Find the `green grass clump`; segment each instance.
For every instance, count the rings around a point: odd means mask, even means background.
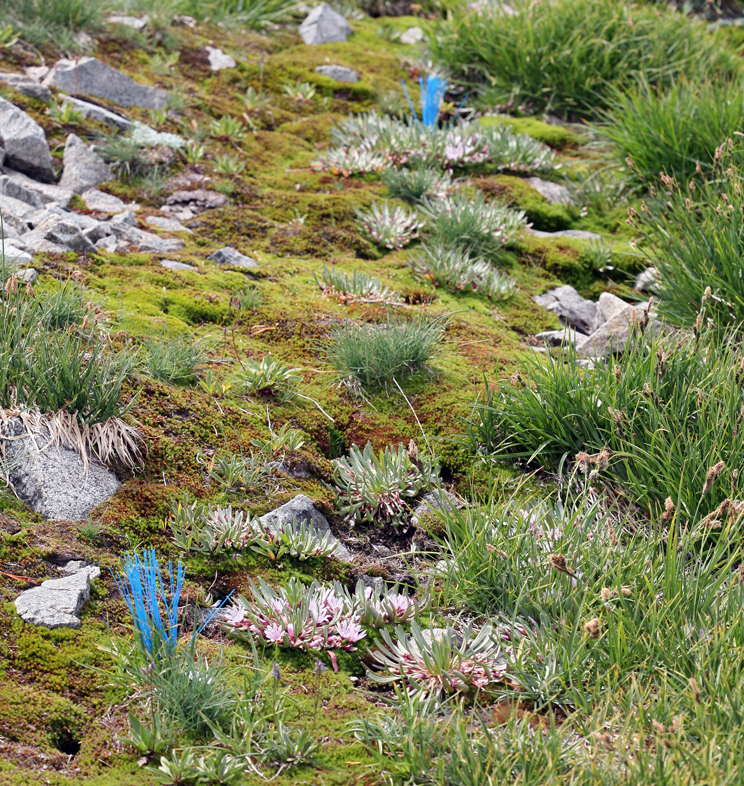
[[[744,121],[744,92],[740,84],[723,81],[701,83],[681,82],[666,92],[659,92],[643,82],[637,90],[627,93],[618,92],[613,98],[600,133],[613,143],[619,164],[630,158],[632,165],[629,176],[636,184],[658,180],[661,173],[676,178],[681,183],[686,183],[695,173],[698,166],[708,177],[713,173],[715,151],[724,142],[742,128]]]
[[[196,383],[199,377],[199,367],[207,362],[212,342],[207,339],[193,337],[187,334],[173,334],[163,331],[158,335],[154,335],[145,340],[144,344],[146,353],[145,363],[149,374],[155,379],[168,384],[189,385]]]
[[[11,24],[24,40],[37,46],[52,42],[63,49],[80,50],[83,46],[79,37],[80,32],[94,32],[101,24],[104,5],[100,0],[7,0],[0,8],[0,27]]]
[[[409,321],[393,317],[383,324],[371,325],[348,324],[333,331],[325,348],[326,358],[342,379],[354,382],[369,390],[392,387],[395,382],[402,383],[405,377],[427,370],[428,364],[437,354],[449,320],[447,316],[434,316],[425,314]]]
[[[456,12],[449,21],[438,26],[432,47],[433,57],[449,68],[458,81],[481,90],[482,101],[528,107],[533,112],[546,110],[563,116],[594,117],[607,105],[615,89],[624,90],[632,86],[639,75],[645,75],[652,86],[669,86],[684,75],[694,80],[738,74],[740,68],[733,53],[707,32],[703,23],[657,5],[627,5],[616,0],[560,0],[554,3],[534,5],[517,3],[514,15],[502,14],[498,5],[495,12]]]
[[[487,393],[486,400],[475,404],[470,433],[474,448],[490,455],[534,460],[546,467],[556,468],[565,455],[577,461],[588,474],[600,471],[647,511],[658,514],[669,498],[685,517],[707,516],[740,494],[737,469],[744,455],[741,420],[744,404],[740,351],[734,344],[718,344],[712,334],[679,334],[674,336],[642,334],[641,322],[632,331],[622,357],[599,361],[593,371],[582,370],[572,349],[563,356],[549,355],[546,362],[533,358],[525,361],[520,374]]]
[[[741,276],[742,257],[744,253],[744,197],[741,190],[744,185],[740,171],[731,164],[733,152],[722,152],[716,170],[716,178],[710,182],[703,176],[681,184],[668,180],[664,187],[669,195],[664,203],[650,203],[650,209],[641,212],[639,225],[645,239],[644,248],[650,262],[658,271],[653,290],[661,298],[660,309],[674,324],[691,327],[703,320],[719,330],[739,329],[744,322],[744,282]]]

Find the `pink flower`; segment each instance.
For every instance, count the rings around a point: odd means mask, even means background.
[[[233,606],[224,611],[224,620],[234,627],[240,627],[245,617],[245,609],[241,606]]]
[[[337,634],[342,639],[347,640],[352,643],[358,641],[366,636],[366,633],[358,623],[350,620],[340,620],[335,626]]]
[[[269,642],[276,643],[281,643],[284,638],[284,631],[277,623],[270,623],[264,631],[264,635]]]

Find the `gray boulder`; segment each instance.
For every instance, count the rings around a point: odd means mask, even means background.
[[[149,216],[145,219],[147,223],[164,231],[177,232],[184,232],[189,234],[193,234],[192,230],[188,228],[176,220],[158,216]]]
[[[258,264],[251,258],[239,252],[235,249],[231,247],[224,247],[209,255],[207,259],[215,262],[220,265],[249,268],[257,268]]]
[[[6,264],[23,265],[29,265],[33,260],[33,255],[27,249],[24,244],[23,248],[19,247],[12,239],[7,238],[3,238],[0,249],[4,257]]]
[[[535,338],[546,345],[552,347],[559,347],[566,343],[575,344],[577,335],[575,330],[567,328],[560,330],[546,331],[536,334]]]
[[[100,576],[100,569],[95,565],[80,567],[62,578],[46,580],[40,586],[24,591],[15,601],[16,610],[23,620],[29,624],[51,628],[67,627],[72,628],[79,628],[81,623],[78,616],[86,602],[90,600],[90,581]]]
[[[110,234],[115,236],[119,241],[123,241],[126,245],[135,246],[139,252],[170,253],[182,249],[185,244],[179,239],[164,239],[123,222],[116,222],[112,221],[106,223],[110,230]]]
[[[208,59],[211,70],[215,72],[225,69],[231,69],[236,68],[237,64],[233,57],[223,52],[221,49],[210,46],[206,46],[205,48],[208,54]]]
[[[569,189],[565,186],[551,181],[547,181],[537,177],[529,177],[524,179],[536,190],[551,204],[570,204],[571,200],[571,195]]]
[[[81,253],[91,253],[95,250],[92,242],[83,234],[81,229],[76,223],[56,214],[52,214],[36,226],[34,230],[22,236],[23,242],[36,251],[64,252],[72,250]]]
[[[602,292],[597,303],[597,328],[628,308],[632,308],[632,304],[628,303],[620,298],[608,292]]]
[[[325,3],[321,4],[313,9],[299,27],[299,32],[305,44],[313,45],[345,41],[353,31],[347,20]]]
[[[27,114],[5,99],[0,98],[0,146],[4,151],[4,164],[33,177],[39,181],[52,183],[56,180],[52,159],[43,129]]]
[[[82,192],[81,197],[85,203],[89,210],[104,213],[118,213],[127,209],[126,203],[116,196],[106,193],[94,188],[90,188]]]
[[[293,499],[276,509],[266,514],[260,518],[262,525],[273,531],[282,530],[289,531],[294,527],[299,527],[304,521],[306,527],[310,527],[322,536],[331,533],[331,540],[336,542],[336,547],[333,553],[338,559],[347,562],[352,560],[352,556],[346,547],[332,535],[328,522],[325,516],[315,508],[312,502],[306,495],[298,494]]]
[[[41,183],[20,172],[15,171],[9,168],[4,169],[5,176],[22,186],[27,190],[37,194],[45,205],[55,204],[62,208],[66,208],[71,200],[73,195],[72,191],[53,184]]]
[[[85,519],[95,507],[112,496],[120,485],[115,475],[106,468],[91,460],[86,468],[78,451],[67,444],[56,445],[45,430],[33,435],[29,434],[19,418],[13,418],[4,425],[2,434],[10,484],[18,497],[46,519],[71,521]]]
[[[350,68],[337,65],[323,65],[315,68],[315,72],[339,82],[351,83],[355,83],[359,81],[359,76],[357,72]]]
[[[658,272],[655,267],[650,267],[638,275],[635,280],[634,287],[636,290],[647,293],[657,280]]]
[[[172,260],[161,260],[160,265],[165,268],[178,271],[183,270],[188,270],[193,271],[195,268],[191,265],[184,263]]]
[[[37,81],[26,74],[12,73],[0,73],[0,81],[6,84],[22,94],[42,101],[48,104],[51,100],[51,92],[48,87],[41,85]]]
[[[125,224],[134,227],[138,227],[138,222],[132,210],[126,209],[125,210],[114,215],[110,220],[110,224]]]
[[[93,57],[88,56],[73,60],[62,59],[55,65],[51,79],[54,85],[60,90],[75,96],[86,95],[101,98],[125,107],[134,106],[144,108],[160,110],[166,107],[168,100],[168,93],[163,90],[139,84],[126,75],[112,68]]]
[[[544,294],[533,297],[534,302],[557,315],[563,324],[573,327],[586,335],[591,334],[597,326],[597,307],[595,303],[580,296],[573,287],[566,285],[561,287],[550,290]]]
[[[24,224],[28,216],[38,209],[33,208],[26,202],[13,197],[0,194],[0,213],[5,223]]]
[[[593,334],[582,341],[577,341],[576,347],[579,352],[592,358],[603,357],[613,354],[619,354],[623,352],[628,340],[633,319],[640,319],[646,304],[642,304],[635,306],[631,306],[618,313],[599,327]],[[651,313],[646,331],[650,334],[655,334],[661,329],[661,325]]]
[[[111,173],[109,167],[99,155],[92,150],[75,134],[70,134],[67,138],[63,157],[64,169],[59,185],[79,194],[88,189],[94,187],[111,179]]]
[[[165,205],[161,208],[161,212],[171,215],[180,220],[185,220],[207,210],[217,208],[226,204],[228,200],[224,194],[206,189],[177,190],[168,198]]]
[[[65,103],[69,103],[86,118],[112,126],[122,131],[127,131],[133,127],[133,122],[122,116],[91,103],[80,99],[61,94],[60,99]]]
[[[446,490],[438,491],[439,490],[426,493],[414,509],[412,517],[412,524],[417,525],[423,517],[437,510],[452,510],[458,508],[458,502],[455,496]]]
[[[26,203],[34,208],[43,208],[44,204],[38,192],[30,190],[22,184],[6,175],[0,175],[0,194],[14,198]]]

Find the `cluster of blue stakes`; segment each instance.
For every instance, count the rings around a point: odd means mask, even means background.
[[[435,74],[428,74],[425,80],[421,77],[419,81],[421,96],[421,121],[426,128],[433,128],[438,122],[440,107],[448,86],[447,80]],[[400,81],[414,118],[418,121],[418,115],[404,81]],[[467,97],[466,95],[455,113],[456,118]]]
[[[174,655],[177,649],[178,637],[178,606],[186,570],[182,563],[178,562],[174,576],[173,564],[169,562],[168,569],[169,586],[167,590],[154,548],[143,552],[142,557],[137,552],[125,554],[123,571],[118,577],[112,572],[113,578],[133,618],[135,639],[139,647],[148,658],[153,660]],[[192,644],[201,631],[208,625],[227,600],[216,606],[192,634]]]

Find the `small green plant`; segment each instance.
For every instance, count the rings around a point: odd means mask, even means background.
[[[249,112],[256,112],[264,108],[270,104],[271,100],[271,96],[265,94],[257,91],[251,86],[249,86],[246,91],[245,95],[242,97],[246,107]]]
[[[227,115],[224,115],[217,120],[212,121],[209,128],[212,136],[220,140],[231,142],[238,142],[245,136],[245,127],[242,121],[238,118]]]
[[[313,274],[316,282],[326,296],[335,298],[345,303],[352,304],[360,301],[365,302],[383,303],[389,305],[399,303],[401,299],[399,293],[382,284],[379,278],[356,270],[350,275],[334,267],[330,269],[325,264],[320,276]]]
[[[218,156],[215,160],[215,171],[221,174],[230,175],[235,175],[241,173],[245,168],[245,162],[244,162],[233,156],[224,155],[226,156]]]
[[[149,109],[148,114],[149,120],[151,125],[156,128],[160,127],[166,124],[168,118],[166,109]]]
[[[65,126],[66,125],[78,125],[84,122],[85,118],[82,112],[76,109],[71,101],[65,101],[61,104],[54,99],[47,108],[46,112],[57,125]]]
[[[20,37],[15,31],[12,25],[9,24],[0,29],[0,50],[5,49],[10,49],[19,41]]]
[[[436,286],[444,286],[453,291],[460,291],[464,290],[481,291],[494,301],[508,300],[516,292],[516,283],[514,279],[495,269],[487,262],[481,259],[471,259],[467,251],[461,249],[424,245],[421,253],[412,254],[406,262],[417,277],[430,281]]]
[[[102,156],[110,165],[112,170],[122,179],[129,183],[147,169],[148,165],[140,144],[130,137],[113,135],[107,138],[100,151]]]
[[[390,198],[401,199],[413,205],[421,204],[425,197],[433,199],[445,198],[453,187],[451,175],[447,172],[440,169],[426,168],[421,167],[414,169],[388,167],[382,174],[381,180],[388,188]]]
[[[362,452],[354,445],[347,458],[335,459],[333,477],[341,513],[350,520],[397,526],[406,523],[411,513],[408,502],[437,482],[440,471],[436,461],[427,456],[420,459],[416,451],[413,461],[408,450],[401,444],[396,448],[389,446],[377,454],[369,441]]]
[[[105,526],[101,520],[97,520],[92,518],[89,518],[79,523],[78,528],[78,536],[82,539],[90,543],[94,544],[100,541],[106,530]]]
[[[183,333],[171,333],[163,329],[159,334],[153,335],[143,342],[146,352],[145,363],[149,374],[154,378],[167,384],[188,385],[195,384],[199,377],[199,367],[208,360],[213,343],[209,338],[196,338]]]
[[[231,389],[232,385],[229,381],[218,381],[209,368],[201,379],[198,380],[199,387],[209,394],[212,395],[219,395],[223,396]]]
[[[591,210],[598,214],[606,213],[627,202],[631,191],[631,185],[627,177],[617,169],[611,167],[577,172],[574,180],[566,183],[571,192],[571,199],[574,206],[584,215]]]
[[[304,439],[300,430],[291,428],[287,422],[277,432],[271,430],[271,435],[267,440],[257,439],[252,440],[251,444],[266,452],[268,455],[275,456],[286,450],[290,452],[297,452],[304,444]]]
[[[294,83],[286,83],[281,87],[284,94],[293,100],[299,103],[307,103],[315,96],[316,90],[314,86],[307,82],[298,80]]]
[[[165,53],[161,52],[157,52],[151,55],[149,59],[149,63],[152,70],[157,76],[164,77],[171,76],[180,59],[180,51],[174,51]]]
[[[247,455],[226,450],[208,459],[201,454],[197,455],[197,460],[204,466],[209,477],[226,490],[240,490],[245,491],[257,489],[265,489],[277,467],[260,452],[255,454],[251,452]]]
[[[390,23],[386,22],[378,26],[377,31],[377,36],[387,41],[394,42],[398,41],[403,33]]]
[[[177,86],[173,88],[169,91],[167,108],[173,112],[178,113],[182,113],[191,106],[193,102],[191,97],[184,89]]]
[[[196,144],[193,141],[188,143],[183,147],[179,151],[182,156],[187,163],[193,165],[198,164],[204,157],[206,150],[204,146]]]
[[[304,765],[316,765],[313,755],[320,747],[320,743],[315,741],[308,729],[295,730],[286,728],[280,720],[273,734],[263,743],[264,756],[267,761],[277,766],[292,767]]]
[[[430,221],[427,231],[427,235],[433,245],[449,249],[457,249],[467,252],[474,258],[482,257],[488,261],[494,261],[499,257],[499,252],[508,246],[526,225],[525,213],[508,208],[495,201],[487,202],[481,192],[476,192],[472,197],[460,192],[441,200],[433,201],[426,199],[421,209]]]
[[[237,296],[241,306],[254,311],[260,307],[263,301],[263,296],[261,290],[256,286],[249,286],[242,290]]]
[[[400,249],[408,245],[419,236],[419,232],[425,224],[416,211],[410,211],[402,205],[391,206],[386,200],[380,209],[377,202],[373,203],[370,211],[355,210],[358,224],[364,233],[379,246],[389,249]]]
[[[157,712],[152,715],[153,726],[146,725],[130,712],[129,717],[129,736],[125,740],[139,751],[142,755],[162,755],[166,753],[173,740],[173,731]]]
[[[287,367],[279,361],[267,355],[258,363],[250,359],[246,360],[243,370],[237,376],[245,392],[250,395],[260,394],[269,395],[277,395],[284,400],[291,399],[297,388],[302,381],[302,376],[297,373],[300,369]]]
[[[402,383],[406,377],[427,371],[429,363],[437,354],[449,320],[447,315],[436,316],[425,314],[411,320],[391,317],[385,323],[370,325],[348,324],[332,330],[325,349],[326,360],[338,373],[341,380],[371,390],[390,388],[396,383]]]

